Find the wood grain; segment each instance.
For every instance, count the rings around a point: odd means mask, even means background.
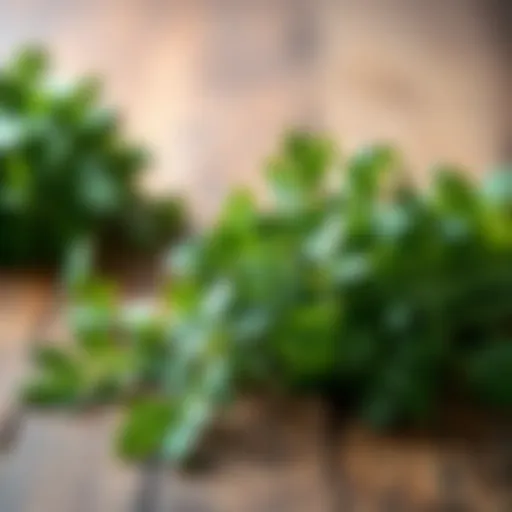
[[[8,444],[19,417],[19,408],[16,397],[23,380],[29,371],[29,358],[31,346],[39,336],[43,336],[41,321],[50,312],[52,305],[52,281],[50,277],[44,274],[24,273],[11,274],[1,273],[0,278],[0,445]]]
[[[32,414],[26,417],[16,446],[9,455],[3,456],[0,461],[0,505],[5,512],[38,512],[42,510],[69,512],[124,512],[132,509],[139,476],[137,468],[124,466],[114,458],[111,441],[115,423],[112,417],[102,414],[86,417],[82,415],[72,417],[68,415],[60,417],[53,414]]]
[[[264,197],[260,166],[285,128],[295,124],[311,124],[331,131],[347,151],[372,140],[388,140],[400,147],[417,175],[426,177],[429,166],[443,159],[462,164],[477,174],[497,160],[507,128],[501,120],[509,98],[503,92],[503,58],[484,8],[486,1],[462,0],[456,2],[392,0],[207,0],[128,0],[64,2],[60,0],[26,0],[15,4],[4,0],[1,4],[0,60],[23,41],[37,40],[49,46],[55,56],[57,73],[68,77],[87,72],[99,73],[106,81],[105,101],[123,109],[129,134],[146,142],[156,155],[146,186],[159,192],[169,188],[186,192],[198,218],[208,220],[232,185],[248,185]]]
[[[200,460],[189,474],[161,471],[158,511],[236,512],[242,510],[249,512],[321,512],[329,510],[331,497],[330,490],[325,480],[323,461],[323,438],[325,417],[318,403],[305,401],[297,403],[279,401],[275,403],[248,399],[237,404],[229,416],[223,419],[204,441],[199,451]]]
[[[429,511],[461,510],[469,512],[507,512],[512,505],[511,482],[511,446],[510,427],[502,422],[494,422],[488,417],[482,420],[474,410],[452,431],[445,425],[442,433],[402,433],[398,435],[376,435],[360,424],[352,424],[341,432],[338,453],[340,467],[351,493],[353,512],[377,512],[390,510],[418,512]]]
[[[68,512],[103,512],[131,510],[135,501],[140,473],[136,466],[126,467],[117,458],[113,450],[112,443],[118,422],[118,414],[112,411],[101,411],[94,413],[77,415],[23,411],[19,422],[17,435],[9,450],[0,455],[0,511],[5,512],[38,512],[42,510]],[[54,306],[41,318],[25,315],[25,324],[21,324],[16,317],[4,318],[3,327],[26,325],[27,328],[18,340],[19,348],[37,335],[41,342],[64,344],[72,342],[65,319],[64,299],[57,286],[45,288],[44,301]],[[23,311],[31,311],[29,298],[38,290],[37,281],[32,279],[27,282],[25,277],[24,300],[17,306]],[[8,362],[13,368],[22,367],[26,370],[17,377],[27,378],[28,354],[17,351]],[[16,389],[10,389],[10,400],[16,402],[18,394]]]
[[[14,2],[0,0],[0,61],[21,43],[35,41],[45,43],[55,56],[57,74],[69,77],[92,71],[105,79],[105,102],[123,109],[128,134],[146,143],[156,155],[145,186],[154,191],[178,190],[186,193],[198,221],[207,224],[232,186],[248,186],[265,199],[261,165],[284,130],[295,124],[330,130],[348,153],[361,144],[381,138],[399,145],[418,178],[428,180],[428,167],[442,159],[467,165],[476,175],[497,160],[510,123],[503,121],[509,95],[503,84],[503,62],[482,10],[483,1],[399,0],[113,0],[25,0]],[[506,512],[512,508],[506,470],[511,459],[504,433],[483,436],[484,441],[465,444],[455,437],[448,440],[377,437],[356,425],[340,433],[340,440],[325,446],[322,412],[308,405],[269,411],[264,405],[244,411],[243,403],[228,422],[216,429],[203,451],[207,467],[201,472],[185,476],[151,464],[142,471],[121,466],[111,452],[110,441],[118,416],[114,413],[84,417],[26,416],[16,443],[0,456],[0,512],[228,512],[435,511]],[[54,299],[49,284],[33,276],[0,276],[0,422],[12,414],[16,389],[28,367],[26,350],[35,337],[63,332],[61,312],[47,307]],[[40,320],[45,310],[52,310],[51,333],[41,328]],[[330,465],[325,464],[334,455],[340,462]]]

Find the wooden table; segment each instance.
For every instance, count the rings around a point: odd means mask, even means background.
[[[264,195],[260,166],[286,127],[299,123],[329,130],[348,153],[365,141],[390,140],[402,149],[416,176],[426,178],[429,166],[441,160],[458,163],[478,175],[495,162],[505,142],[505,118],[510,112],[505,73],[509,63],[504,49],[508,32],[505,10],[490,9],[498,0],[414,0],[171,0],[20,0],[0,2],[0,62],[20,43],[40,40],[52,50],[58,74],[69,77],[86,72],[99,73],[106,81],[105,101],[121,108],[126,118],[127,130],[154,150],[155,160],[147,185],[158,190],[172,188],[186,192],[198,217],[207,220],[231,187],[245,184]]]
[[[29,40],[44,41],[55,55],[57,72],[66,75],[97,71],[106,79],[105,101],[123,108],[128,132],[153,147],[156,159],[146,186],[159,190],[170,188],[185,192],[199,221],[206,222],[232,186],[247,185],[264,198],[261,163],[287,125],[300,124],[330,130],[348,152],[363,142],[385,139],[399,144],[418,179],[426,179],[428,166],[440,160],[460,162],[477,175],[499,158],[504,126],[503,64],[485,14],[486,2],[463,0],[458,2],[390,0],[95,0],[69,2],[60,0],[0,0],[0,59],[5,59],[16,45]],[[511,510],[507,435],[497,430],[480,437],[485,441],[466,443],[462,439],[384,438],[374,436],[356,425],[342,431],[338,440],[325,442],[325,412],[315,403],[273,408],[241,404],[222,439],[214,439],[211,469],[193,477],[174,474],[155,466],[125,467],[113,456],[110,443],[119,413],[112,412],[76,417],[38,415],[19,410],[15,398],[18,385],[29,370],[27,355],[31,343],[60,334],[62,327],[62,303],[53,280],[37,274],[3,275],[0,283],[0,512],[203,512],[446,511],[505,512]]]

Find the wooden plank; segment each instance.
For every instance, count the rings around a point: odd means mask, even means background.
[[[58,416],[50,414],[31,414],[26,419],[16,447],[11,453],[0,459],[0,509],[4,512],[38,512],[42,511],[69,512],[123,512],[131,510],[132,500],[137,483],[138,473],[136,468],[126,468],[116,461],[112,453],[112,436],[115,422],[112,416],[101,414],[89,416]]]
[[[429,167],[442,160],[465,166],[474,172],[482,172],[499,159],[500,143],[504,136],[505,127],[500,125],[503,110],[509,110],[501,90],[500,63],[496,57],[498,47],[490,33],[482,8],[486,1],[462,0],[458,2],[411,2],[407,0],[362,0],[358,2],[341,1],[331,2],[326,10],[324,30],[325,41],[321,72],[318,79],[319,94],[323,102],[323,113],[326,127],[341,140],[348,152],[367,142],[389,141],[402,149],[409,164],[419,177],[427,179]]]
[[[123,109],[129,132],[147,142],[157,155],[149,181],[152,188],[159,190],[174,188],[187,192],[198,216],[207,218],[232,184],[246,184],[262,192],[261,164],[271,150],[279,134],[290,124],[312,120],[332,131],[348,151],[373,139],[391,140],[402,148],[414,169],[423,174],[428,166],[442,158],[480,170],[493,161],[501,138],[498,118],[508,109],[506,93],[499,92],[500,73],[495,40],[479,7],[486,1],[464,0],[457,2],[411,2],[407,0],[257,0],[199,0],[162,2],[142,0],[91,1],[63,5],[62,0],[26,0],[21,7],[12,3],[1,9],[6,28],[0,36],[0,55],[3,60],[15,46],[27,40],[41,40],[56,54],[58,72],[74,75],[93,70],[105,78],[107,100]]]
[[[314,402],[267,404],[257,401],[240,402],[228,417],[206,438],[200,451],[201,464],[189,472],[163,471],[156,475],[158,494],[151,510],[155,512],[239,512],[325,512],[329,510],[330,494],[325,484],[323,462],[323,433],[325,426],[322,409]]]
[[[344,476],[346,488],[350,489],[351,510],[365,512],[376,512],[391,510],[412,512],[458,510],[473,512],[507,512],[512,505],[511,475],[512,459],[510,427],[503,423],[479,419],[474,411],[453,431],[444,427],[442,436],[431,432],[390,435],[377,434],[358,424],[351,425],[343,432],[337,453],[340,474]]]
[[[150,2],[143,0],[91,1],[65,8],[61,0],[31,0],[2,7],[5,29],[0,36],[2,57],[17,43],[34,38],[47,41],[56,52],[59,68],[74,73],[92,69],[106,75],[108,97],[125,109],[132,132],[151,142],[159,157],[153,180],[157,187],[177,186],[191,194],[194,206],[207,221],[232,184],[245,184],[262,193],[261,163],[284,128],[292,123],[317,120],[336,134],[349,150],[368,139],[385,138],[397,141],[415,167],[422,168],[441,157],[480,167],[493,159],[494,122],[492,52],[480,29],[480,22],[468,2],[426,2],[421,12],[404,0],[374,0],[323,2],[314,0],[239,2],[231,0]],[[290,435],[286,421],[244,420],[222,444],[222,452],[210,456],[220,464],[202,477],[186,477],[148,470],[142,483],[137,472],[118,470],[109,453],[109,440],[115,421],[112,417],[66,418],[31,416],[25,425],[17,449],[1,459],[0,511],[51,510],[57,512],[120,510],[148,505],[169,510],[300,510],[326,510],[320,466],[321,450],[320,427],[304,427],[304,435],[280,465],[261,462],[261,454],[276,451],[255,442],[260,430],[283,445]],[[389,484],[392,464],[401,464],[401,478],[423,504],[435,502],[439,492],[437,472],[432,469],[450,448],[417,444],[413,455],[403,455],[403,442],[372,441],[359,432],[344,448],[344,471],[354,482],[354,493],[363,512],[378,507],[400,510],[399,493]],[[10,412],[15,389],[26,369],[23,344],[14,343],[15,350],[0,360],[0,401]],[[25,333],[33,328],[32,313],[24,320],[12,320],[17,313],[2,307],[2,339],[27,340]],[[236,441],[236,432],[253,433],[241,443],[255,447],[249,456]],[[475,500],[477,510],[500,510],[497,504]],[[371,497],[383,492],[391,495],[382,502]],[[315,29],[318,13],[324,26]],[[465,459],[456,449],[453,460]],[[157,499],[146,501],[155,489]],[[357,460],[367,469],[355,469]],[[134,499],[133,486],[141,491]]]
[[[28,371],[30,346],[41,333],[39,329],[41,323],[52,308],[52,280],[50,276],[42,274],[27,273],[23,274],[17,273],[10,274],[2,273],[0,277],[0,437],[4,444],[8,442],[19,418],[19,406],[17,399],[19,388]]]
[[[0,455],[0,511],[5,512],[37,512],[44,510],[59,512],[125,512],[132,508],[140,474],[139,469],[134,466],[127,467],[120,463],[113,452],[112,443],[117,423],[117,413],[110,411],[102,411],[91,414],[25,413],[17,441],[9,452]],[[70,341],[63,313],[62,302],[59,307],[55,308],[47,323],[40,331],[46,338],[63,343]]]

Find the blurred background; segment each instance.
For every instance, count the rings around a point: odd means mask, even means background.
[[[40,43],[49,49],[58,75],[67,78],[93,73],[105,84],[104,102],[122,111],[127,133],[147,146],[154,156],[144,187],[158,194],[169,190],[184,193],[199,223],[207,223],[233,185],[246,185],[263,195],[262,163],[273,150],[285,130],[297,125],[330,132],[346,153],[372,141],[390,142],[399,148],[419,181],[427,179],[429,167],[441,161],[460,164],[477,176],[511,155],[510,49],[511,3],[506,0],[0,0],[0,64],[25,43]],[[316,413],[283,410],[286,421],[278,426],[242,410],[242,431],[273,454],[283,438],[282,449],[294,454],[286,464],[263,471],[246,456],[233,455],[226,467],[195,483],[177,476],[171,485],[153,465],[128,469],[112,458],[110,440],[113,418],[33,419],[27,423],[13,456],[0,455],[0,512],[139,512],[264,511],[322,512],[331,510],[325,490],[330,484],[326,479]],[[342,472],[349,468],[353,491],[361,496],[360,512],[412,510],[400,507],[395,482],[403,481],[421,510],[449,510],[419,506],[458,483],[453,468],[468,467],[465,450],[450,452],[443,486],[434,470],[440,450],[422,439],[405,448],[387,440],[378,440],[356,429],[348,434]],[[13,397],[13,385],[26,370],[23,343],[36,332],[52,291],[48,284],[29,276],[19,281],[0,279],[0,328],[7,343],[0,345],[5,362],[0,377],[0,424]],[[500,512],[482,489],[468,475],[465,484],[477,511]],[[11,422],[0,428],[0,447],[10,445]],[[270,448],[265,444],[270,436],[278,441]]]
[[[146,142],[156,155],[148,186],[157,189],[170,187],[188,192],[198,215],[208,216],[233,184],[249,184],[258,191],[263,183],[258,172],[262,160],[272,150],[280,134],[292,124],[311,125],[332,132],[347,152],[367,141],[391,141],[401,148],[418,176],[424,176],[429,166],[441,160],[458,163],[478,173],[500,159],[505,151],[510,107],[507,95],[509,8],[507,0],[358,0],[105,0],[74,1],[48,0],[1,1],[0,59],[5,59],[21,42],[42,42],[51,50],[59,73],[67,77],[89,72],[100,75],[106,83],[106,101],[122,110],[130,133]]]

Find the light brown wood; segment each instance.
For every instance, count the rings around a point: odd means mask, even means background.
[[[473,411],[453,432],[444,427],[443,435],[402,433],[397,435],[376,434],[360,424],[350,425],[340,433],[340,443],[337,451],[340,471],[344,475],[346,488],[350,490],[351,505],[354,512],[378,512],[387,510],[424,511],[461,510],[472,512],[507,512],[512,505],[510,464],[511,458],[511,447],[510,426],[506,426],[501,422],[494,423],[490,418],[478,418],[478,412]]]
[[[199,512],[236,512],[242,510],[249,512],[278,511],[287,512],[322,512],[330,510],[330,490],[325,479],[324,454],[324,441],[325,417],[318,403],[306,401],[294,404],[289,402],[270,403],[254,400],[246,400],[237,404],[231,412],[204,441],[203,446],[199,449],[200,461],[190,474],[163,472],[161,476],[158,512],[193,510]]]
[[[498,158],[503,94],[499,93],[500,65],[481,9],[485,1],[329,0],[25,0],[0,4],[0,60],[4,60],[18,44],[36,40],[48,46],[55,58],[57,74],[67,77],[94,72],[105,79],[105,102],[123,110],[128,134],[146,143],[156,154],[146,185],[157,193],[171,189],[185,192],[199,221],[208,223],[231,187],[244,184],[265,197],[261,165],[286,127],[299,124],[330,130],[348,152],[361,144],[381,138],[400,146],[417,177],[427,178],[427,167],[442,159],[467,165],[476,175]],[[141,476],[137,468],[118,467],[110,442],[117,416],[67,417],[32,415],[26,418],[16,444],[0,456],[0,512],[169,512],[286,512],[330,512],[337,480],[347,511],[449,511],[439,475],[447,460],[466,474],[463,493],[468,512],[508,512],[506,489],[489,485],[478,471],[482,459],[469,457],[457,443],[438,444],[432,440],[406,441],[373,436],[359,427],[340,435],[339,471],[329,475],[322,438],[322,413],[304,410],[242,416],[224,430],[224,442],[213,437],[207,450],[212,467],[200,475],[184,476],[148,467]],[[41,315],[51,299],[46,285],[28,276],[22,286],[0,276],[0,417],[10,417],[18,386],[27,370],[26,348],[39,332]],[[494,448],[483,448],[488,459],[496,460]],[[56,314],[54,327],[63,319]]]
[[[491,13],[485,11],[486,3],[469,0],[453,2],[412,2],[405,0],[363,0],[356,2],[330,2],[326,25],[326,39],[321,93],[327,125],[350,151],[369,141],[389,141],[402,149],[415,174],[427,179],[430,166],[445,161],[467,167],[473,174],[480,175],[495,163],[504,136],[500,122],[503,110],[509,108],[500,101],[501,74],[504,63],[499,56],[492,34]]]
[[[49,276],[31,273],[19,273],[11,274],[1,273],[0,278],[0,437],[7,443],[16,424],[19,406],[16,398],[30,367],[29,361],[31,345],[37,341],[39,337],[44,335],[42,323],[52,307],[53,296],[52,281]]]
[[[132,509],[138,487],[139,474],[137,467],[125,467],[116,459],[112,449],[112,436],[116,422],[113,416],[98,414],[91,417],[48,414],[32,414],[25,417],[17,444],[11,451],[0,458],[0,504],[2,512],[38,512],[42,511],[75,512],[124,512]]]
[[[16,439],[0,457],[0,511],[5,512],[38,512],[42,511],[71,512],[121,512],[132,510],[137,497],[140,472],[137,466],[128,466],[121,463],[114,452],[113,445],[119,415],[111,410],[87,414],[24,411],[20,418]],[[65,346],[72,342],[64,314],[65,299],[56,286],[46,290],[45,300],[53,305],[42,324],[40,318],[25,320],[29,335],[24,331],[17,340],[21,346],[34,336],[34,328],[38,328],[37,335],[45,342]],[[28,367],[27,354],[17,354],[17,358],[8,362],[14,366]],[[15,402],[18,398],[17,390],[11,389],[10,399]],[[14,325],[20,326],[18,319],[13,317]],[[26,297],[22,305],[29,305],[30,301]],[[27,371],[17,377],[28,378]],[[12,325],[6,318],[3,326]]]
[[[158,191],[171,188],[185,192],[197,216],[207,221],[231,187],[242,183],[264,195],[260,166],[286,127],[306,123],[330,130],[348,152],[367,141],[388,140],[400,147],[417,175],[425,176],[430,165],[444,159],[467,166],[478,175],[498,158],[499,145],[503,143],[503,105],[501,61],[484,0],[462,0],[457,2],[392,0],[195,0],[128,0],[63,2],[59,0],[28,0],[2,5],[1,59],[22,42],[34,40],[47,44],[55,57],[57,74],[69,77],[92,71],[105,78],[105,101],[123,110],[129,133],[147,143],[156,155],[147,186]]]

